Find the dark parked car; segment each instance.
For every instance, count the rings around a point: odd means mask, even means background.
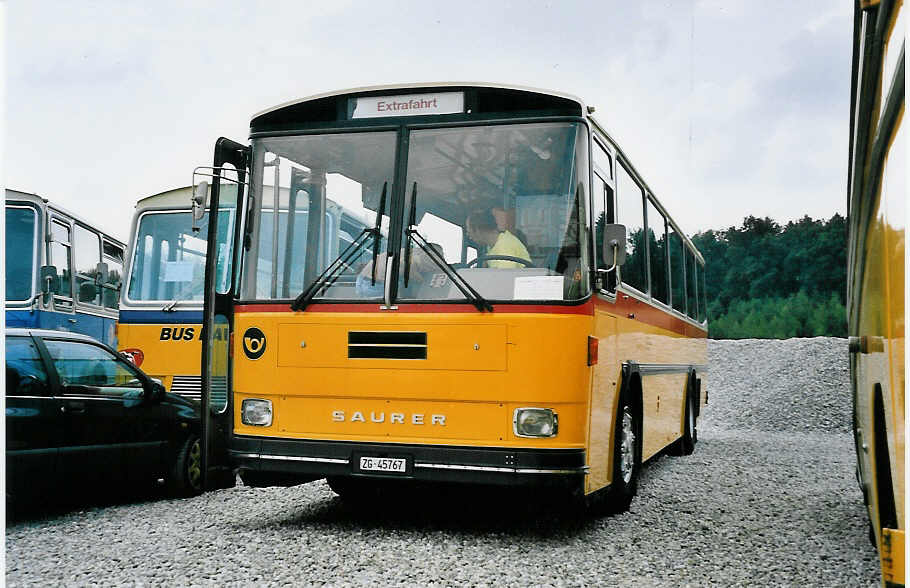
[[[85,335],[55,331],[27,329],[7,329],[5,338],[6,384],[6,468],[7,502],[12,505],[40,496],[60,496],[64,489],[92,484],[116,491],[134,484],[152,483],[162,479],[174,495],[192,495],[201,492],[200,445],[200,411],[197,402],[166,392],[160,383],[151,379],[109,347]]]

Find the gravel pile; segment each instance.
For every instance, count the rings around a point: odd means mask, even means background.
[[[846,339],[825,337],[783,340],[765,340],[711,341],[709,345],[709,406],[701,427],[714,427],[730,430],[752,430],[790,432],[851,432],[852,399],[850,385],[848,344]]]
[[[377,504],[365,511],[346,506],[322,481],[287,489],[233,488],[190,499],[93,506],[70,511],[38,514],[7,526],[6,581],[8,585],[328,585],[527,586],[878,586],[877,558],[866,536],[866,519],[853,471],[846,344],[841,338],[813,340],[710,342],[710,403],[703,414],[697,451],[689,457],[658,457],[644,468],[638,495],[629,512],[610,517],[577,520],[539,506],[525,506],[507,496],[467,493],[439,500],[392,505]]]

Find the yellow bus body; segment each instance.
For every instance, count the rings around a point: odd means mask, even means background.
[[[233,394],[235,407],[248,398],[271,399],[275,418],[269,427],[243,425],[239,410],[234,413],[234,434],[276,438],[508,448],[585,449],[588,473],[585,489],[589,493],[611,484],[612,441],[623,358],[653,364],[672,356],[677,363],[705,365],[706,340],[689,338],[600,310],[593,314],[501,313],[449,313],[237,312],[235,319]],[[682,436],[687,373],[643,376],[644,461]],[[418,331],[427,333],[427,360],[350,359],[347,355],[349,331]],[[554,438],[536,439],[515,436],[511,418],[516,407],[554,408],[559,417],[559,434]],[[262,330],[267,342],[263,355],[254,361],[244,356],[240,335],[252,326]],[[588,336],[599,339],[599,362],[588,367]]]
[[[858,477],[869,516],[872,536],[879,552],[883,585],[892,586],[905,585],[905,528],[906,435],[905,374],[907,355],[905,342],[906,252],[907,195],[906,184],[906,139],[904,126],[904,34],[903,1],[859,4],[855,6],[850,161],[848,188],[849,231],[848,260],[848,314],[854,406],[853,424],[856,447]]]
[[[168,391],[183,393],[188,396],[198,398],[201,355],[201,324],[140,324],[120,323],[118,327],[118,350],[139,349],[143,354],[144,358],[140,367],[149,376],[160,380]]]

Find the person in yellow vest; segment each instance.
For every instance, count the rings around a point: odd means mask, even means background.
[[[494,216],[490,210],[483,210],[472,213],[466,220],[466,230],[469,238],[476,243],[488,247],[483,256],[508,256],[526,260],[531,264],[531,257],[526,247],[519,238],[507,230],[501,230],[498,226]],[[491,259],[486,262],[487,267],[499,269],[509,269],[526,267],[526,265],[516,261],[496,259]]]

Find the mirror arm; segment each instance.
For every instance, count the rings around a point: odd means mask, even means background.
[[[600,270],[606,273],[608,273],[616,269],[617,265],[616,260],[617,262],[617,254],[618,244],[616,240],[611,240],[611,244],[613,249],[613,263],[611,267],[605,270]]]

